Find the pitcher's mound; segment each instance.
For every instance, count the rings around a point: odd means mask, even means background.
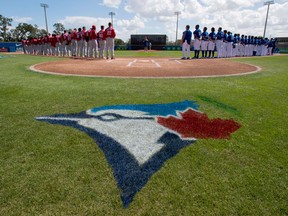
[[[42,63],[30,67],[31,70],[44,73],[63,75],[81,76],[100,77],[121,77],[125,78],[129,77],[140,78],[188,78],[207,77],[230,76],[249,74],[259,72],[260,68],[256,66],[240,63],[222,59],[208,59],[186,60],[159,58],[118,58],[113,60],[95,59],[73,59]]]

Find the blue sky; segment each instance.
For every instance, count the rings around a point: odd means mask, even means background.
[[[180,38],[187,24],[189,24],[193,30],[195,25],[199,24],[201,29],[206,25],[210,30],[212,26],[216,28],[220,26],[234,33],[257,35],[263,35],[267,6],[264,5],[262,0],[145,0],[102,0],[98,1],[94,0],[84,0],[80,1],[68,0],[0,0],[0,14],[6,17],[13,18],[13,27],[15,27],[21,22],[32,24],[36,24],[39,28],[45,29],[44,7],[40,7],[41,2],[50,5],[47,9],[48,29],[52,32],[54,23],[62,23],[66,28],[70,28],[86,26],[88,28],[95,23],[99,30],[100,25],[107,25],[111,19],[108,12],[114,12],[114,28],[116,29],[117,37],[127,41],[131,34],[166,34],[170,41],[174,41],[176,37],[176,17],[175,12],[180,10],[179,22],[178,39]],[[271,5],[270,9],[267,29],[266,34],[267,37],[288,37],[288,20],[287,16],[288,8],[288,0],[275,0],[275,4]]]

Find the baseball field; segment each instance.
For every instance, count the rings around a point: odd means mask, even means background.
[[[62,58],[11,54],[1,54],[0,63],[0,139],[0,215],[159,215],[288,215],[288,116],[287,112],[288,98],[288,55],[280,55],[269,57],[256,57],[225,60],[236,65],[243,63],[260,67],[261,71],[248,75],[226,77],[166,79],[116,78],[66,76],[38,73],[29,69],[31,65],[47,62],[66,61]],[[211,118],[232,119],[242,126],[231,135],[230,139],[199,139],[183,148],[163,163],[137,192],[130,204],[125,206],[121,200],[121,191],[113,168],[97,142],[83,131],[71,127],[39,121],[36,117],[79,113],[97,107],[132,105],[170,104],[187,100],[196,103],[199,110]],[[117,51],[116,58],[139,58],[145,67],[146,60],[157,58],[181,58],[181,52],[168,51],[148,52]],[[206,65],[213,71],[212,60],[206,59]],[[111,64],[107,63],[107,71]]]

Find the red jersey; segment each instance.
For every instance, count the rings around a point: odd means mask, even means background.
[[[83,29],[81,32],[81,36],[82,40],[85,40],[86,36],[86,30]]]
[[[48,44],[50,41],[49,42],[49,38],[50,37],[46,36],[44,38],[44,43]]]
[[[78,31],[77,34],[77,41],[80,41],[82,38],[82,31]]]
[[[53,38],[52,36],[51,42],[51,46],[56,47],[57,39],[57,37],[55,35]]]
[[[89,36],[91,40],[96,40],[97,39],[97,35],[96,30],[93,29],[90,31],[90,35]]]
[[[101,40],[105,40],[106,39],[105,36],[105,30],[103,30],[105,29],[101,30],[97,33],[97,37]]]
[[[37,45],[38,40],[36,39],[38,38],[33,38],[32,40],[32,44],[35,45]]]
[[[77,40],[77,31],[74,30],[72,33],[72,37],[71,35],[72,39]]]
[[[116,35],[115,31],[113,27],[108,27],[105,31],[105,38],[115,38],[116,36]]]
[[[68,45],[69,44],[70,44],[72,40],[71,34],[67,34],[66,40]]]

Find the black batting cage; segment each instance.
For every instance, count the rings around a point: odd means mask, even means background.
[[[151,49],[156,50],[164,50],[166,45],[167,36],[165,35],[147,34],[134,34],[136,35],[131,35],[131,49],[133,50],[137,50],[144,49],[144,41],[146,37],[151,44]]]

